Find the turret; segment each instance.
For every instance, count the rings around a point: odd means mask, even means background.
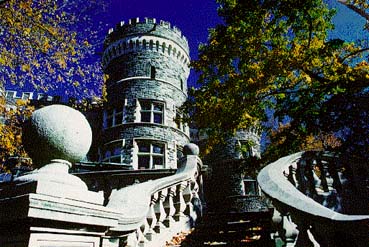
[[[104,145],[100,147],[101,161],[120,164],[130,164],[133,169],[156,169],[176,168],[177,160],[181,155],[183,146],[189,142],[189,136],[188,127],[178,121],[182,117],[179,109],[187,98],[187,80],[189,73],[189,50],[187,40],[176,27],[171,27],[170,23],[163,21],[157,23],[155,19],[147,18],[141,20],[137,18],[129,20],[127,24],[120,22],[115,29],[111,29],[105,41],[102,61],[104,71],[108,76],[107,85],[107,102],[104,107],[103,141]]]

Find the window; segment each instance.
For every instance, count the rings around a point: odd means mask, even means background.
[[[115,109],[114,120],[114,126],[117,125],[121,124],[125,122],[124,119],[124,110],[125,108],[123,107],[119,109]]]
[[[104,126],[105,128],[112,127],[113,125],[114,110],[112,109],[108,110],[104,113],[106,113],[105,116],[106,116],[105,119],[104,124],[105,122],[105,126]]]
[[[104,162],[117,163],[122,163],[122,147],[124,144],[124,140],[116,140],[118,141],[111,142],[107,144],[105,144],[104,149],[104,155],[103,160]]]
[[[183,147],[182,147],[178,145],[176,146],[177,160],[179,160],[183,157],[184,157],[183,151]]]
[[[244,158],[255,157],[260,158],[260,153],[258,150],[257,145],[254,141],[250,140],[239,140],[238,143],[238,147],[242,158]]]
[[[137,140],[136,142],[138,147],[138,151],[137,155],[138,159],[138,169],[161,169],[165,167],[165,145],[162,143],[145,140]]]
[[[124,123],[125,108],[123,107],[121,108],[113,109],[109,109],[105,111],[104,112],[104,116],[103,127],[106,128],[114,127],[115,126]]]
[[[139,101],[141,109],[140,113],[141,115],[141,122],[155,123],[159,124],[163,124],[163,120],[164,104],[159,102],[153,102],[144,100],[140,100],[142,101]]]
[[[31,92],[25,92],[23,93],[22,94],[22,100],[26,100],[30,99],[30,101],[33,97],[33,93]]]
[[[16,97],[17,92],[15,91],[8,91],[7,89],[6,94],[6,98],[8,99],[12,99]]]
[[[245,195],[252,195],[250,196],[260,195],[260,194],[257,181],[253,179],[244,179],[243,181],[244,185]]]
[[[155,79],[156,75],[156,68],[153,66],[151,66],[150,77],[151,79]]]
[[[183,115],[178,109],[176,112],[176,116],[174,120],[175,124],[176,124],[176,128],[184,132],[186,131],[186,126],[183,122]]]

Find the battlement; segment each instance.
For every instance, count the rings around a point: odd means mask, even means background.
[[[185,50],[189,51],[188,41],[179,28],[170,24],[172,23],[163,20],[157,21],[156,18],[136,18],[128,19],[128,24],[124,21],[119,22],[114,28],[110,28],[104,44],[105,48],[114,42],[118,40],[123,37],[140,34],[149,34],[169,39],[175,42]]]

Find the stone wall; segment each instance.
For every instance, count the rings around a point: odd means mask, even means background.
[[[138,149],[135,140],[148,140],[153,143],[162,143],[165,147],[165,168],[177,168],[177,151],[181,150],[184,145],[189,142],[189,130],[185,125],[178,123],[177,116],[181,115],[179,109],[186,100],[187,96],[187,80],[189,73],[189,52],[187,40],[176,27],[172,27],[168,22],[161,21],[157,24],[155,19],[146,19],[140,20],[136,18],[130,20],[127,25],[123,22],[119,23],[116,28],[110,31],[106,39],[102,61],[105,73],[109,76],[107,83],[107,101],[104,107],[106,119],[113,114],[115,119],[115,112],[123,112],[123,122],[120,118],[118,125],[114,119],[112,124],[105,124],[102,141],[104,145],[117,141],[122,144],[120,156],[122,163],[129,164],[136,170],[138,160],[137,155]],[[159,117],[162,121],[149,120],[144,118],[145,110],[141,107],[145,102],[153,108],[158,107],[163,109]],[[104,156],[109,156],[110,149],[108,147],[104,152],[104,146],[100,146]],[[159,115],[151,110],[152,118]],[[118,156],[114,145],[114,157]],[[146,118],[148,113],[146,108]]]
[[[177,168],[177,146],[182,147],[186,144],[190,142],[189,137],[182,132],[174,128],[162,125],[157,124],[143,123],[138,123],[136,124],[124,124],[119,127],[116,127],[109,130],[105,131],[105,139],[117,140],[120,139],[124,140],[124,145],[122,151],[124,161],[123,163],[132,165],[133,169],[137,169],[137,161],[135,158],[135,154],[138,150],[135,150],[134,141],[138,139],[155,140],[166,144],[166,168]]]

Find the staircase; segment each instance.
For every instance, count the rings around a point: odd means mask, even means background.
[[[186,238],[181,244],[180,246],[264,246],[262,247],[274,246],[270,237],[272,212],[260,198],[259,196],[235,196],[226,198],[224,201],[218,203],[216,207],[212,206],[209,209],[197,224],[195,229]]]
[[[342,168],[340,157],[326,152],[300,152],[282,158],[263,168],[258,175],[258,182],[264,194],[270,198],[275,208],[275,214],[273,218],[273,223],[276,233],[272,235],[276,240],[281,239],[287,247],[301,246],[328,247],[367,247],[369,242],[369,215],[358,210],[366,211],[368,205],[367,202],[368,198],[358,192],[368,190],[368,185],[353,187],[354,184],[360,184],[358,177],[348,175],[347,170]],[[361,168],[364,164],[356,163],[351,169]],[[359,173],[360,169],[358,169],[356,174],[366,174],[363,172]],[[354,211],[354,206],[360,207]]]

